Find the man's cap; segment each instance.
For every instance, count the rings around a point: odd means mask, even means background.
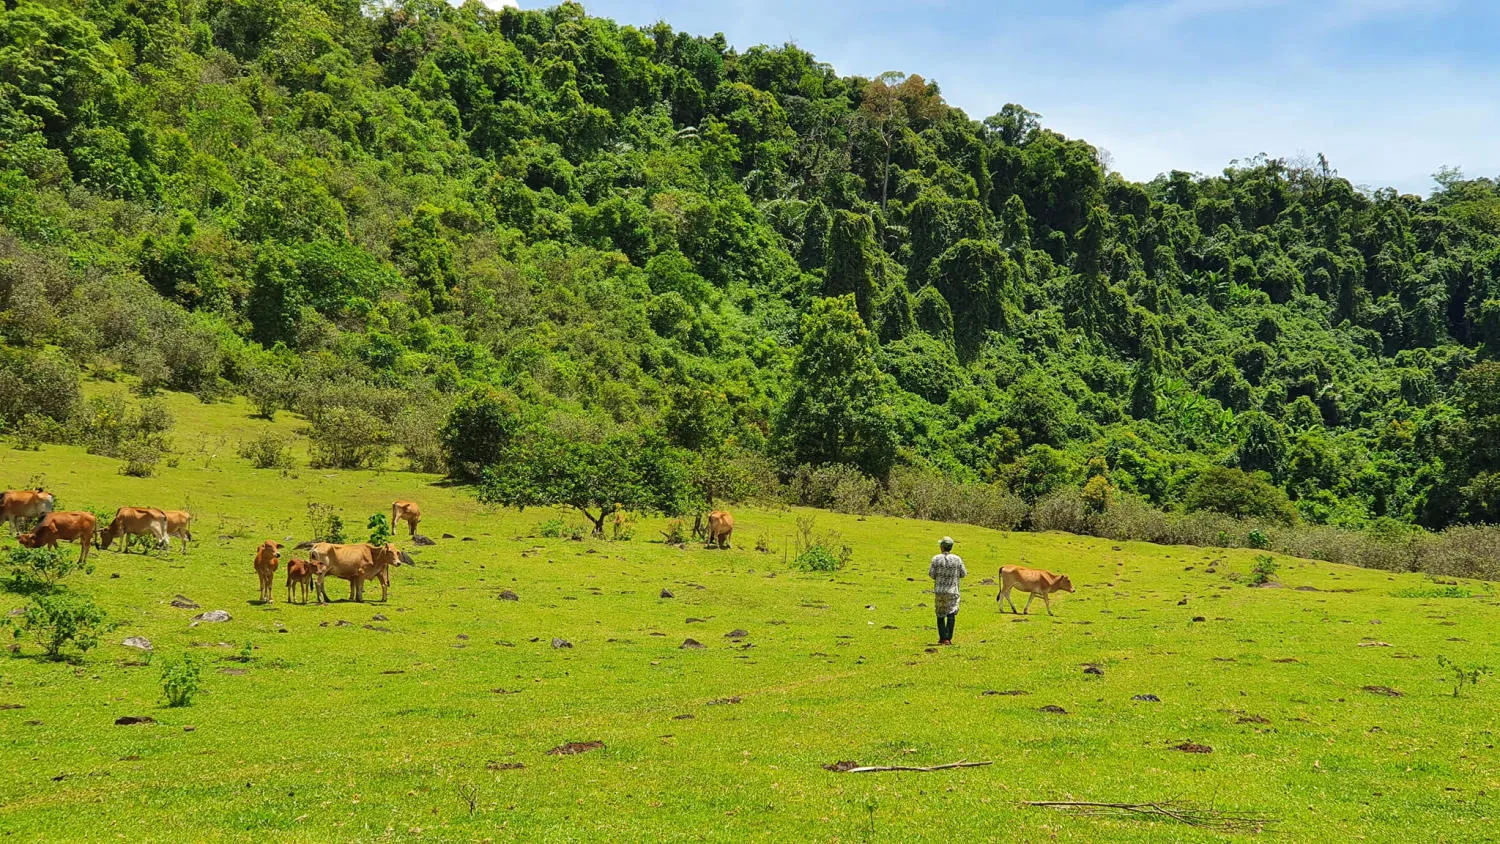
[[[941,538],[939,545],[950,547],[954,545],[954,541],[951,537],[945,536]]]

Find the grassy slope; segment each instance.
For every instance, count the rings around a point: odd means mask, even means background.
[[[0,659],[0,701],[26,707],[0,711],[0,831],[23,838],[322,839],[757,839],[968,838],[1182,840],[1212,837],[1175,826],[1079,818],[1017,806],[1019,799],[1194,800],[1279,815],[1280,831],[1300,840],[1331,830],[1379,841],[1418,828],[1437,841],[1489,836],[1500,782],[1495,745],[1497,679],[1455,701],[1434,657],[1495,664],[1496,599],[1403,599],[1392,592],[1424,585],[1421,578],[1282,559],[1284,583],[1326,590],[1249,589],[1225,578],[1248,570],[1253,554],[989,531],[895,519],[816,515],[855,547],[855,563],[833,577],[790,573],[781,561],[798,513],[740,510],[734,551],[679,550],[658,544],[652,522],[630,543],[525,539],[549,513],[487,513],[462,492],[410,474],[254,471],[233,455],[233,443],[258,427],[242,404],[206,408],[174,395],[181,463],[148,481],[117,475],[115,462],[57,446],[32,454],[0,448],[0,479],[15,485],[42,471],[64,506],[188,505],[198,514],[197,545],[187,558],[98,555],[96,573],[74,580],[125,624],[77,667],[25,657]],[[390,605],[287,606],[257,607],[251,549],[262,537],[304,537],[307,500],[336,503],[351,523],[408,495],[424,504],[426,534],[467,536],[418,553],[420,566],[396,570]],[[928,653],[934,634],[924,569],[935,537],[953,533],[971,571],[955,647]],[[1056,600],[1057,617],[1000,615],[984,578],[1023,555],[1032,564],[1070,573],[1080,592]],[[209,659],[200,698],[188,709],[164,708],[156,670],[116,643],[129,634],[151,637],[160,657],[191,648]],[[920,774],[834,775],[819,766],[843,759],[875,764],[995,759],[993,767]],[[188,628],[191,612],[167,605],[176,592],[235,615],[231,623]],[[574,756],[547,756],[554,745],[600,739],[607,749]],[[118,715],[152,715],[157,726],[114,727]],[[1167,749],[1187,739],[1214,747],[1207,756]],[[248,639],[257,649],[248,666],[226,660]],[[723,638],[736,627],[750,631],[748,651]],[[1373,683],[1405,691],[1400,699],[1360,691]],[[230,438],[213,461],[197,447]],[[985,690],[1026,690],[1026,696],[984,696]],[[1082,663],[1102,665],[1103,677],[1082,674]],[[24,602],[0,593],[0,612]],[[709,649],[679,650],[688,635]],[[762,535],[777,552],[751,550]],[[459,794],[474,788],[474,814]],[[495,600],[508,587],[521,601]]]

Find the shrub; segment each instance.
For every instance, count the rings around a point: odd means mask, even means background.
[[[563,534],[565,528],[563,519],[555,518],[543,522],[538,525],[537,530],[539,535],[544,538],[560,538]]]
[[[444,473],[447,469],[444,446],[441,435],[441,414],[428,406],[410,407],[400,415],[393,424],[393,439],[401,449],[405,467],[408,471],[432,474]]]
[[[64,423],[74,415],[81,403],[78,369],[73,363],[60,355],[47,352],[37,354],[7,350],[0,351],[0,423],[10,428],[29,414],[36,414],[55,423]]]
[[[805,572],[827,572],[841,570],[844,564],[843,560],[833,552],[820,545],[813,545],[802,552],[792,563],[793,567]]]
[[[1183,503],[1188,511],[1212,511],[1239,518],[1257,518],[1285,525],[1295,522],[1295,511],[1282,490],[1261,477],[1238,470],[1212,465],[1204,470],[1188,489]]]
[[[11,569],[9,590],[21,593],[52,592],[61,580],[78,571],[91,574],[94,566],[79,563],[76,555],[69,549],[28,548],[21,547],[9,550],[7,563]]]
[[[191,705],[192,700],[199,690],[201,669],[197,659],[190,654],[184,654],[177,659],[164,662],[161,673],[161,681],[164,695],[170,707],[182,707]]]
[[[119,471],[122,474],[134,477],[148,478],[153,476],[156,468],[163,456],[160,450],[149,442],[141,440],[131,440],[122,445],[116,456],[123,461]]]
[[[384,513],[378,513],[371,516],[367,521],[367,527],[370,531],[369,544],[378,547],[383,546],[391,541],[392,535],[391,525]]]
[[[801,506],[816,507],[861,515],[868,513],[879,489],[878,482],[862,473],[857,467],[841,464],[831,464],[820,466],[803,466],[798,468],[789,486],[792,502]]]
[[[1079,534],[1090,534],[1093,523],[1092,515],[1079,490],[1070,486],[1056,490],[1038,501],[1031,514],[1031,528],[1037,531],[1058,531]]]
[[[294,467],[295,463],[290,451],[290,438],[267,429],[255,438],[241,443],[238,452],[240,457],[249,461],[256,469],[277,469],[286,470]]]
[[[89,452],[123,460],[122,473],[140,477],[149,477],[166,452],[172,449],[168,433],[175,422],[170,413],[160,401],[147,400],[134,407],[120,390],[89,398],[72,422],[73,439],[86,446]]]
[[[1252,587],[1263,585],[1273,580],[1280,566],[1271,555],[1257,555],[1250,574],[1249,583]]]
[[[342,543],[346,541],[342,519],[331,505],[314,502],[309,502],[307,506],[308,518],[313,534],[313,540],[320,542]]]
[[[484,470],[498,461],[521,425],[521,416],[515,401],[510,397],[492,388],[482,387],[472,391],[462,398],[449,413],[438,433],[445,464],[455,476],[467,480],[477,480]]]
[[[59,592],[38,597],[26,609],[18,624],[13,620],[9,621],[16,639],[28,634],[38,642],[51,659],[61,658],[63,649],[71,643],[81,653],[85,653],[97,645],[102,635],[114,627],[103,610],[95,605],[86,595],[68,592]]]
[[[892,471],[887,489],[881,494],[878,503],[880,511],[887,514],[929,520],[967,523],[1002,530],[1014,530],[1024,522],[1029,510],[1024,500],[996,484],[959,483],[934,470],[902,467]]]
[[[1105,512],[1092,520],[1093,531],[1099,536],[1125,541],[1166,542],[1171,533],[1168,516],[1135,495],[1119,493]]]
[[[1268,550],[1271,546],[1271,539],[1264,531],[1259,528],[1255,528],[1250,531],[1247,538],[1248,547],[1260,550]]]
[[[389,437],[381,421],[369,413],[345,407],[336,407],[328,410],[313,424],[310,432],[312,465],[316,468],[359,469],[375,469],[384,468],[390,449]]]
[[[668,545],[677,545],[686,543],[688,540],[688,530],[683,520],[679,518],[669,520],[667,530],[661,531],[664,538],[664,543]]]

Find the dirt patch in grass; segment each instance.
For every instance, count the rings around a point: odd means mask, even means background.
[[[1029,695],[1030,692],[1023,690],[987,690],[982,692],[982,696],[1022,696]]]
[[[742,703],[742,698],[738,696],[710,700],[706,705],[732,705]]]
[[[1171,746],[1171,749],[1187,753],[1204,754],[1213,753],[1213,748],[1209,746],[1188,741],[1175,745]]]
[[[1039,707],[1038,711],[1046,713],[1057,714],[1067,714],[1066,710],[1063,707],[1055,705],[1047,705]]]
[[[834,772],[846,772],[862,766],[859,763],[851,760],[845,760],[821,766],[826,770]]]
[[[114,721],[115,725],[149,725],[157,723],[151,716],[121,716]]]
[[[554,748],[548,751],[548,755],[574,755],[604,748],[605,746],[602,741],[587,741],[585,742],[571,742]]]
[[[1403,697],[1403,693],[1387,686],[1375,685],[1367,685],[1362,687],[1362,690],[1368,693],[1384,696],[1393,697]]]

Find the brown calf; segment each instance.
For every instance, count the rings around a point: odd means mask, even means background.
[[[22,546],[30,548],[47,547],[56,549],[58,541],[79,541],[81,548],[80,563],[86,562],[97,527],[97,519],[92,513],[79,511],[65,512],[48,513],[33,532],[19,535],[17,539]]]
[[[415,536],[417,528],[422,516],[420,508],[417,503],[409,501],[395,501],[392,506],[391,528],[393,536],[400,521],[405,521],[409,529],[411,536]]]
[[[298,558],[293,558],[288,563],[286,571],[287,602],[292,603],[294,594],[294,587],[300,587],[301,603],[306,604],[308,593],[312,588],[316,569],[310,561]]]
[[[734,526],[733,516],[728,511],[711,511],[708,517],[708,546],[712,547],[716,545],[722,549],[728,548],[730,539]]]
[[[254,567],[259,578],[260,586],[260,601],[264,604],[271,604],[274,578],[274,574],[279,564],[280,544],[274,541],[267,540],[259,546],[254,559]]]
[[[1010,595],[1012,589],[1030,593],[1023,612],[1029,614],[1029,604],[1038,595],[1042,595],[1049,615],[1053,614],[1050,608],[1050,593],[1057,591],[1074,592],[1073,586],[1068,576],[1019,566],[1007,565],[1000,569],[1001,588],[996,601],[1004,599],[1010,606],[1013,612],[1017,612]]]

